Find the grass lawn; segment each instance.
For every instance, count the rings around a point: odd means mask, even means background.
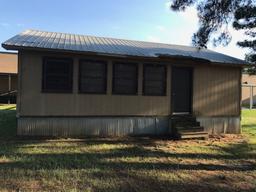
[[[237,191],[256,191],[256,111],[243,110],[243,114],[242,125],[243,123],[242,135],[228,135],[224,137],[220,137],[212,138],[206,141],[195,140],[189,141],[176,141],[160,139],[136,138],[110,139],[67,139],[45,140],[24,140],[15,137],[15,106],[0,106],[0,191],[112,191],[188,191],[192,192],[209,191],[219,192],[228,191],[232,192]]]

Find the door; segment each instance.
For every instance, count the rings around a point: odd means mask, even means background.
[[[172,70],[172,80],[171,95],[172,103],[171,101],[172,107],[172,113],[175,114],[190,114],[192,109],[192,84],[193,76],[192,74],[193,70],[192,68],[184,67],[173,67]]]

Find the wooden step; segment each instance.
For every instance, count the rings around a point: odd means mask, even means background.
[[[177,121],[181,120],[185,120],[184,119],[188,121],[195,121],[196,119],[196,117],[190,117],[192,116],[187,117],[181,116],[180,117],[176,116],[177,117],[174,116],[172,117],[171,118],[171,119],[176,121],[177,119]]]
[[[176,127],[178,133],[179,132],[200,132],[204,131],[204,128],[201,126],[198,126],[194,127]]]
[[[185,122],[181,123],[173,124],[173,126],[177,128],[180,127],[187,127],[185,128],[190,127],[200,127],[200,123],[186,123]]]
[[[201,125],[200,127],[200,122],[197,121],[196,117],[195,117],[191,115],[176,115],[171,117],[171,124],[173,132],[172,132],[175,137],[178,138],[182,139],[197,138],[208,138],[208,133],[204,131],[204,129]]]
[[[208,134],[208,133],[204,131],[192,132],[194,131],[190,132],[184,131],[186,132],[182,131],[177,132],[180,134],[189,135],[203,134]]]
[[[182,139],[189,139],[198,138],[202,138],[207,139],[209,136],[208,132],[200,131],[202,132],[179,132],[179,138]]]
[[[171,118],[174,119],[185,119],[183,118],[188,119],[196,119],[196,117],[192,115],[172,115]]]

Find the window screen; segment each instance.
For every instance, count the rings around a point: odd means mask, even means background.
[[[45,92],[72,92],[73,72],[73,63],[72,59],[56,58],[44,58],[43,65],[43,74],[42,91]]]
[[[106,80],[107,74],[106,76],[107,70],[107,66],[106,62],[102,61],[89,61],[85,60],[87,61],[80,61],[80,75],[79,80],[80,78],[79,85],[79,89],[81,93],[97,93],[101,94],[106,93],[106,86],[107,78]]]
[[[134,63],[114,63],[113,68],[113,94],[120,94],[133,95],[137,94],[137,88],[138,80],[137,73],[138,69],[138,65]]]
[[[145,64],[144,67],[144,76],[143,89],[144,95],[150,95],[161,96],[166,95],[166,66],[162,65]]]

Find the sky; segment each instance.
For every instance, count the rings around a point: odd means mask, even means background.
[[[184,45],[191,45],[191,37],[198,27],[198,21],[195,8],[190,8],[185,12],[178,13],[174,12],[169,9],[170,1],[166,0],[40,0],[0,0],[0,41],[1,43],[15,35],[27,29],[35,29],[47,31],[90,35],[108,37],[155,42]],[[208,46],[209,49],[243,59],[247,50],[239,48],[235,43],[239,40],[243,40],[243,33],[231,30],[233,38],[228,47],[215,47],[210,44]],[[0,51],[5,51],[1,46]]]

